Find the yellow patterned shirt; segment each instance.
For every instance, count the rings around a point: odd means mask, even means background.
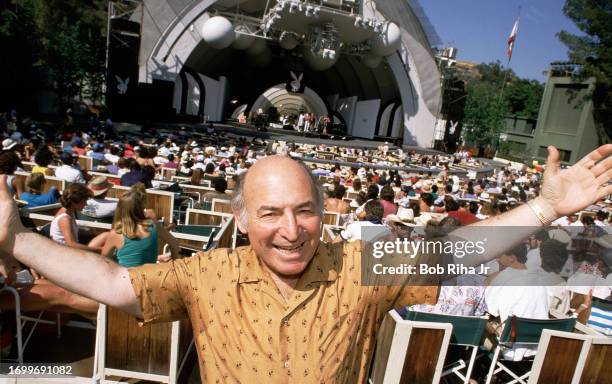
[[[419,303],[436,303],[438,286],[370,287],[361,285],[361,266],[360,247],[358,242],[349,244],[320,244],[313,259],[299,280],[290,299],[286,302],[269,274],[251,247],[220,249],[164,264],[146,265],[129,270],[133,287],[141,305],[144,323],[169,321],[188,317],[192,323],[203,383],[362,383],[366,381],[376,334],[385,313],[395,307]]]

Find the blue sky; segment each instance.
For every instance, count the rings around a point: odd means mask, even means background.
[[[491,62],[499,60],[506,66],[507,60],[506,51],[508,38],[518,14],[518,7],[521,6],[519,30],[510,66],[519,76],[544,82],[546,78],[542,73],[552,61],[567,60],[567,48],[556,38],[556,33],[563,29],[572,33],[581,34],[573,22],[563,15],[562,8],[566,0],[420,0],[421,5],[444,44],[458,48],[458,59],[476,62]]]

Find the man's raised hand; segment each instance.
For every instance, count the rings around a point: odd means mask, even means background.
[[[612,193],[612,185],[608,184],[612,177],[612,144],[606,144],[593,151],[569,168],[561,170],[558,150],[552,146],[548,146],[548,156],[541,195],[559,217],[580,211],[585,208]]]

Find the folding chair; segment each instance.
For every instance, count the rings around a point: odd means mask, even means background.
[[[494,375],[501,372],[505,372],[514,379],[508,383],[516,383],[527,384],[526,380],[531,373],[531,370],[519,376],[506,366],[500,362],[500,354],[506,349],[511,348],[516,344],[536,347],[538,343],[543,330],[548,329],[569,332],[573,330],[576,321],[574,318],[562,319],[552,319],[544,320],[523,318],[512,316],[506,320],[501,336],[499,337],[491,359],[491,364],[487,378],[486,384],[490,384]]]
[[[93,383],[116,383],[106,379],[110,376],[144,380],[172,384],[176,383],[189,353],[193,347],[191,343],[192,338],[189,323],[185,321],[176,321],[168,323],[151,324],[141,328],[136,319],[120,311],[101,304],[98,312]]]
[[[601,336],[594,336],[590,335],[591,339],[587,356],[584,366],[581,373],[580,382],[582,384],[587,384],[612,383],[612,366],[610,363],[612,360],[612,338]]]
[[[600,333],[608,336],[612,335],[612,302],[593,297],[592,301],[592,305],[589,317],[586,325]]]
[[[452,325],[448,323],[425,322],[405,320],[393,309],[386,314],[377,336],[376,351],[373,362],[370,380],[370,384],[419,383],[439,383],[452,331]]]
[[[467,362],[461,357],[457,360],[450,362],[446,361],[442,376],[453,374],[457,375],[465,384],[469,383],[476,358],[486,326],[487,318],[483,317],[460,316],[430,313],[414,311],[408,311],[406,319],[415,321],[443,323],[450,323],[453,329],[450,341],[450,345],[461,346],[471,350],[469,361]],[[466,367],[465,374],[461,372]]]
[[[564,332],[544,329],[538,344],[538,348],[531,368],[531,372],[528,384],[563,383],[578,383],[587,359],[592,337],[587,335],[569,332]]]

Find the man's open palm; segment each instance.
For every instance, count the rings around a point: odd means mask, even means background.
[[[541,194],[556,212],[558,216],[564,216],[581,210],[612,193],[612,185],[607,184],[612,178],[612,144],[606,144],[596,149],[569,168],[561,170],[560,165],[559,153],[555,147],[549,146],[547,164],[544,174],[544,181]]]

